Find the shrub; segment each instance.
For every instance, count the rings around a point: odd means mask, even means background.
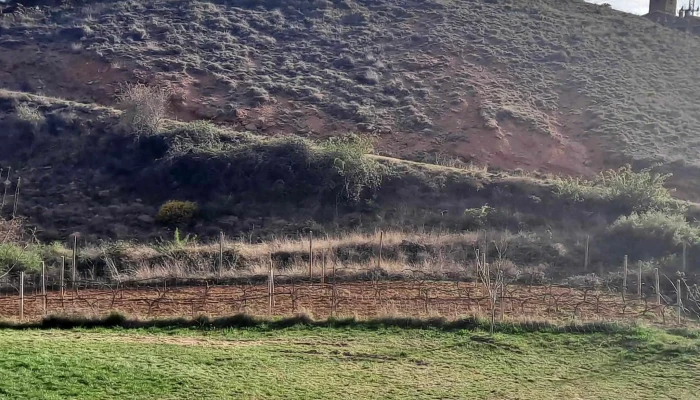
[[[468,225],[467,229],[471,229],[480,228],[486,225],[488,216],[493,210],[493,208],[485,204],[484,206],[476,208],[468,208],[464,210],[463,216],[467,225]]]
[[[251,103],[255,106],[267,103],[271,101],[271,98],[267,90],[261,87],[256,86],[252,86],[247,90],[246,95],[250,99]]]
[[[37,108],[24,104],[18,104],[15,109],[15,115],[18,120],[25,122],[37,127],[45,122],[45,117],[41,114]]]
[[[163,88],[151,87],[141,84],[127,84],[124,88],[118,99],[124,111],[122,115],[122,125],[136,135],[150,135],[158,133],[161,129],[162,125],[165,120],[171,95],[169,90]]]
[[[21,130],[31,132],[35,134],[39,133],[46,124],[46,117],[35,107],[24,104],[20,104],[16,106],[14,118],[16,123]]]
[[[40,250],[33,246],[22,247],[18,245],[10,243],[0,243],[0,273],[8,272],[11,269],[15,271],[32,270],[38,270],[42,260]]]
[[[608,253],[619,259],[626,254],[635,259],[645,259],[662,257],[678,251],[680,246],[684,242],[692,245],[700,242],[700,228],[689,224],[682,214],[671,214],[658,211],[651,211],[644,213],[636,213],[618,218],[607,230],[604,236],[602,245],[607,248]]]
[[[568,199],[574,202],[581,202],[595,191],[589,181],[584,180],[578,177],[557,177],[553,182],[555,195],[562,198]]]
[[[220,137],[221,133],[217,126],[207,121],[199,120],[183,124],[174,129],[169,133],[172,138],[171,152],[176,153],[186,153],[187,151],[200,149],[211,150],[220,150],[222,146]]]
[[[661,211],[671,211],[679,207],[671,196],[671,192],[664,186],[665,181],[672,175],[655,173],[647,168],[635,173],[628,164],[616,170],[602,171],[594,180],[589,181],[578,178],[557,178],[554,182],[556,195],[578,202],[587,199],[597,199],[612,203],[620,213],[625,214],[632,212],[643,212],[656,210]]]
[[[683,243],[695,243],[700,241],[700,229],[689,224],[683,215],[679,214],[669,214],[657,211],[642,213],[634,213],[628,216],[622,216],[615,221],[610,228],[611,232],[623,235],[633,235],[642,238],[646,237],[653,238],[663,238],[676,245]]]
[[[197,237],[192,235],[188,234],[182,237],[180,230],[176,228],[174,232],[172,240],[160,240],[155,247],[159,252],[164,253],[168,253],[174,251],[181,250],[187,247],[192,245],[196,245],[197,241]]]
[[[156,221],[162,224],[174,226],[175,225],[186,225],[192,222],[198,213],[199,209],[196,203],[187,201],[183,201],[171,200],[162,205],[156,216]]]
[[[293,202],[319,195],[323,201],[346,202],[355,202],[371,194],[371,190],[378,188],[388,169],[372,158],[365,155],[373,150],[369,139],[351,135],[344,137],[334,137],[318,146],[309,140],[293,136],[284,136],[262,139],[236,138],[237,144],[227,142],[222,151],[208,152],[202,149],[174,157],[164,170],[168,175],[163,178],[176,182],[184,189],[192,188],[187,197],[197,198],[204,193],[208,193],[206,200],[210,200],[212,192],[227,196],[233,193],[249,201],[266,202],[275,200]]]
[[[352,134],[347,136],[329,138],[326,142],[321,145],[321,157],[327,162],[332,160],[332,171],[336,172],[336,177],[331,176],[330,189],[340,186],[342,194],[353,200],[358,200],[365,189],[375,189],[380,186],[385,171],[383,167],[374,160],[366,156],[374,151],[372,142],[367,138]]]
[[[649,169],[643,169],[639,172],[634,172],[629,165],[621,167],[617,170],[610,170],[601,172],[596,179],[596,184],[604,188],[605,197],[611,201],[616,201],[631,207],[632,211],[639,212],[650,210],[668,210],[674,202],[670,191],[664,187],[664,182],[672,175],[654,173]]]

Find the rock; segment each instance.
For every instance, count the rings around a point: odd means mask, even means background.
[[[248,123],[250,124],[245,125],[245,129],[249,130],[250,131],[256,131],[257,129],[257,128],[256,124],[252,123]]]
[[[137,220],[144,223],[152,223],[154,222],[154,218],[148,215],[139,215],[141,216],[137,217]]]

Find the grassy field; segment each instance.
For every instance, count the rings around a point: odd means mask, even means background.
[[[700,344],[699,336],[686,333],[682,335],[638,328],[627,333],[605,334],[525,333],[521,334],[496,334],[492,339],[480,332],[423,330],[294,327],[282,330],[257,329],[214,331],[184,330],[144,330],[0,331],[0,399],[106,399],[265,398],[334,399],[340,396],[359,399],[457,398],[480,399],[695,399],[700,387],[695,378],[700,372],[700,364],[697,360]]]

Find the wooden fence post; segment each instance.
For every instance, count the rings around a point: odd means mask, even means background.
[[[1,202],[0,203],[0,210],[1,212],[4,208],[6,201],[7,190],[8,190],[10,183],[11,185],[10,179],[11,167],[8,168],[7,176],[6,180],[0,183],[2,183],[4,187],[4,189]],[[0,180],[2,177],[2,172],[0,169]]]
[[[679,279],[678,278],[676,287],[677,297],[678,318],[678,323],[680,324],[681,323],[682,313],[682,301],[681,297],[682,293],[681,288],[681,280]]]
[[[268,279],[268,293],[269,299],[268,312],[271,316],[273,312],[274,300],[274,273],[273,266],[272,255],[270,255],[270,261]]]
[[[76,281],[77,267],[77,235],[74,235],[73,247],[72,252],[72,270],[71,274],[72,278],[72,288],[77,289]]]
[[[45,272],[46,274],[45,267],[45,262],[43,261],[40,263],[42,264],[41,279],[41,290],[43,310],[43,314],[46,315],[47,311],[47,302],[46,287]]]
[[[642,263],[643,262],[639,261],[638,266],[638,282],[637,293],[639,298],[641,299],[642,297]]]
[[[20,272],[20,280],[19,293],[20,297],[19,314],[20,320],[21,322],[24,318],[24,271]]]
[[[221,278],[223,270],[223,261],[224,243],[224,239],[225,239],[223,231],[220,231],[219,246],[219,269],[218,274],[220,279]]]
[[[324,251],[322,255],[322,264],[321,283],[323,285],[325,285],[326,267],[327,255],[325,251]]]
[[[474,262],[475,268],[474,288],[477,288],[480,280],[480,258],[481,260],[480,252],[478,248],[476,248],[475,251],[475,264]]]
[[[14,199],[13,213],[12,216],[14,219],[17,215],[18,204],[19,198],[21,179],[20,176],[19,178],[18,176],[16,189]]]
[[[588,235],[586,235],[585,247],[584,264],[584,271],[588,271],[589,261],[589,246],[590,236]]]
[[[500,285],[500,299],[499,303],[500,307],[500,321],[502,322],[504,318],[504,310],[505,306],[504,301],[505,290],[505,286],[503,282],[501,282]]]
[[[336,280],[336,261],[333,262],[332,273],[332,277],[333,283],[335,286]]]
[[[310,281],[313,277],[313,273],[312,271],[313,265],[313,234],[314,233],[310,232],[309,237],[309,277]]]
[[[61,256],[61,260],[60,281],[60,294],[62,305],[63,306],[65,287],[64,283],[65,267],[65,256]]]
[[[383,242],[383,231],[380,231],[379,253],[378,264],[378,269],[381,269],[382,264],[382,260]]]
[[[488,284],[486,281],[482,282],[482,289],[483,293],[486,293],[490,286],[490,276],[489,269],[487,265],[487,259],[486,252],[482,253],[482,259],[483,259],[481,267],[482,269],[482,274],[487,277]]]
[[[337,297],[336,286],[336,261],[338,260],[334,260],[332,270],[332,275],[331,298],[331,316],[335,316],[336,314]]]
[[[661,305],[660,283],[659,276],[659,269],[655,267],[654,273],[655,271],[655,281],[656,301],[657,305]]]
[[[685,241],[683,242],[682,255],[682,272],[685,272],[687,267],[687,246]]]
[[[628,265],[628,256],[626,255],[624,256],[623,269],[623,280],[622,295],[623,301],[624,303],[625,299],[627,289],[627,285]]]

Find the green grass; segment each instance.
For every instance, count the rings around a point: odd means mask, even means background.
[[[497,334],[492,338],[474,331],[405,330],[392,328],[378,330],[296,327],[273,331],[260,327],[251,329],[206,331],[181,329],[171,330],[0,330],[0,399],[103,399],[107,398],[138,399],[233,398],[335,399],[341,396],[354,399],[464,398],[473,399],[692,399],[700,388],[695,378],[700,372],[700,365],[697,361],[700,339],[684,331],[671,333],[642,329],[613,334],[568,334],[558,333]]]

